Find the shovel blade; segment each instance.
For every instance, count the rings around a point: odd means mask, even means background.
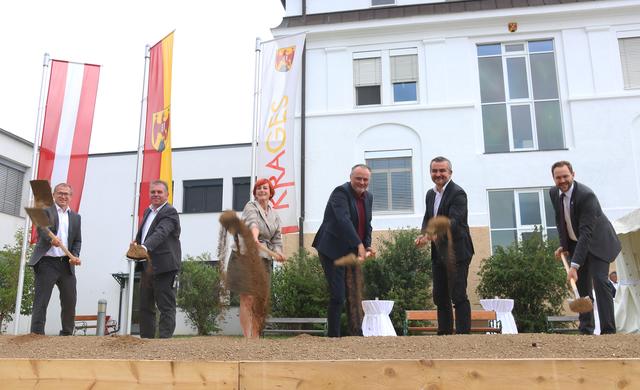
[[[569,300],[569,306],[571,310],[577,313],[584,313],[589,312],[593,310],[593,305],[591,301],[588,297],[581,297],[583,298],[578,298],[573,300]]]
[[[30,208],[24,207],[27,213],[31,219],[34,225],[43,228],[51,226],[51,223],[48,215],[44,209],[40,208]]]
[[[38,208],[44,208],[52,206],[54,202],[52,195],[52,190],[50,184],[48,180],[31,180],[30,183],[34,197],[35,207]]]

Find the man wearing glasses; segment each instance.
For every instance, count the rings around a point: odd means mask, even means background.
[[[60,297],[62,329],[59,334],[63,336],[73,335],[76,300],[77,296],[76,287],[75,266],[81,263],[79,256],[81,245],[81,217],[69,208],[69,203],[72,196],[72,187],[64,182],[55,186],[53,194],[54,204],[46,210],[52,225],[50,230],[56,237],[52,240],[43,229],[38,228],[38,241],[29,262],[29,266],[33,267],[35,275],[35,292],[32,311],[31,332],[37,334],[44,334],[47,308],[55,284],[58,288]],[[66,246],[74,257],[68,258],[60,247],[62,245]]]

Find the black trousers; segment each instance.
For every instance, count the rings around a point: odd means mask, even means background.
[[[588,252],[585,262],[578,270],[578,279],[576,286],[581,297],[589,296],[593,302],[593,290],[597,301],[597,308],[599,317],[601,334],[616,334],[615,316],[614,312],[613,295],[608,277],[609,269],[609,263],[595,257]],[[579,314],[579,329],[582,334],[593,334],[595,327],[595,323],[593,311]],[[569,239],[569,251],[572,256],[577,243]]]
[[[340,318],[346,297],[351,297],[355,294],[350,293],[349,288],[357,288],[358,284],[357,275],[355,267],[336,267],[333,260],[319,252],[319,256],[328,285],[330,297],[327,316],[328,328],[328,337],[340,337],[341,333]],[[348,298],[347,305],[348,328],[351,336],[362,336],[362,326],[361,306],[361,302],[351,302],[352,298]],[[347,274],[351,275],[351,280],[347,280]],[[347,272],[347,268],[351,268],[351,272]]]
[[[160,313],[159,328],[159,338],[172,338],[175,329],[176,305],[176,287],[175,282],[178,271],[173,271],[162,273],[155,275],[143,271],[140,286],[140,334],[141,338],[154,338],[156,331],[156,305]]]
[[[59,334],[64,336],[73,334],[75,322],[75,311],[77,295],[76,286],[76,277],[71,271],[68,257],[55,257],[43,256],[33,268],[35,275],[35,291],[32,309],[31,328],[31,333],[44,334],[45,328],[47,308],[49,303],[54,285],[58,287],[61,307],[61,318],[62,328]]]
[[[453,282],[453,286],[449,286],[449,281],[446,264],[440,261],[433,259],[432,264],[433,288],[433,298],[434,302],[437,307],[438,327],[438,335],[448,335],[453,333],[453,317],[452,302],[455,309],[455,326],[457,334],[466,334],[470,333],[471,323],[471,308],[467,293],[467,281],[469,265],[469,261],[457,262],[455,272],[451,279]]]

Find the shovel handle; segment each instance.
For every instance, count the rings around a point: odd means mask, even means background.
[[[279,254],[271,250],[261,243],[258,244],[258,249],[262,250],[269,255],[275,260],[279,262],[281,262],[282,261],[276,260],[279,258]]]
[[[71,259],[76,257],[61,243],[59,247],[61,248],[67,257],[68,255],[69,259]],[[52,240],[58,238],[58,237],[53,234],[50,230],[49,228],[45,228],[48,235]]]
[[[576,299],[579,299],[580,297],[575,281],[572,278],[568,280],[570,280],[570,284],[574,292]],[[564,253],[561,253],[561,259],[566,272],[567,272],[567,276],[569,273],[569,267],[568,262]]]

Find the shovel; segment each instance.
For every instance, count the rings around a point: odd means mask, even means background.
[[[577,287],[574,280],[570,278],[570,283],[574,293],[576,299],[569,299],[569,306],[571,310],[577,313],[584,313],[589,312],[593,310],[593,305],[591,299],[588,297],[580,297]],[[566,272],[569,274],[569,267],[568,262],[564,253],[561,253],[561,259]]]
[[[49,226],[51,225],[48,214],[46,213],[45,209],[39,208],[30,208],[24,207],[27,213],[32,220],[33,224],[45,231],[52,240],[58,238],[50,231]],[[61,243],[59,247],[62,249],[65,255],[69,257],[69,261],[72,262],[72,260],[77,258]],[[74,265],[81,265],[78,263],[74,263]]]

